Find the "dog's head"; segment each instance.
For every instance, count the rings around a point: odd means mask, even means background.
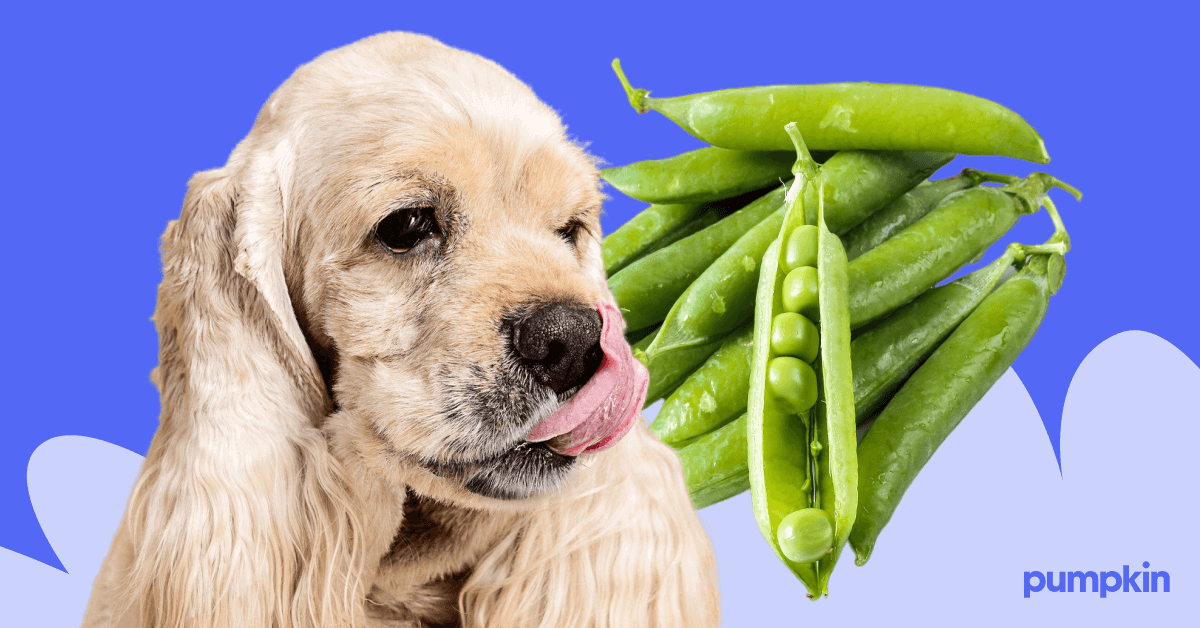
[[[525,85],[494,63],[423,37],[387,33],[327,54],[296,72],[267,102],[241,150],[257,165],[247,171],[272,173],[282,211],[277,229],[288,298],[337,412],[327,428],[378,469],[399,468],[436,493],[510,499],[546,493],[567,479],[578,453],[610,434],[600,433],[582,446],[543,428],[536,443],[528,440],[532,431],[572,399],[606,359],[601,344],[602,331],[627,355],[620,318],[612,307],[602,267],[598,171],[580,146],[568,139],[559,117]]]
[[[420,36],[389,32],[329,53],[298,70],[273,94],[225,166],[193,176],[181,213],[163,234],[163,274],[155,316],[162,350],[153,377],[161,392],[163,416],[130,501],[121,537],[129,542],[118,559],[132,561],[121,586],[139,625],[351,626],[362,615],[363,575],[392,538],[397,513],[376,511],[380,503],[399,508],[406,489],[468,506],[525,508],[569,482],[579,454],[606,447],[629,429],[640,408],[645,371],[634,365],[603,274],[600,248],[598,172],[580,147],[567,139],[560,119],[521,82],[489,61]]]

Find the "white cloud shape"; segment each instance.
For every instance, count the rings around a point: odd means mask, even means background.
[[[724,626],[793,626],[825,621],[859,625],[982,626],[1045,625],[1178,625],[1194,623],[1200,607],[1195,585],[1200,546],[1194,534],[1197,490],[1192,477],[1200,428],[1193,396],[1200,388],[1200,369],[1167,341],[1145,332],[1125,332],[1105,341],[1086,358],[1075,374],[1064,406],[1061,480],[1037,410],[1016,374],[1010,370],[964,420],[910,488],[866,566],[856,568],[848,551],[832,578],[830,598],[813,603],[761,539],[746,494],[700,511],[720,565]],[[114,445],[82,437],[60,437],[43,444],[29,461],[29,490],[39,521],[70,575],[0,548],[0,605],[6,626],[78,626],[92,583],[118,522],[142,458]],[[1035,593],[1023,598],[1024,571],[1121,571],[1123,564],[1140,571],[1143,560],[1171,574],[1171,593],[1115,593],[1102,600],[1097,593]]]
[[[143,457],[105,441],[79,436],[61,436],[42,443],[32,455],[28,466],[27,479],[31,501],[43,530],[68,573],[0,547],[0,624],[13,627],[78,627],[81,623],[93,582],[116,531]]]

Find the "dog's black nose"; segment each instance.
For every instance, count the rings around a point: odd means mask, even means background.
[[[563,392],[586,382],[598,369],[603,357],[600,341],[602,322],[598,312],[593,309],[562,303],[555,303],[538,308],[513,328],[512,340],[515,351],[528,371],[542,384],[557,392]]]

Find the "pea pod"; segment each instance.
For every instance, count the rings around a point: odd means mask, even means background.
[[[1047,174],[1035,172],[1019,182],[1002,187],[976,187],[952,194],[922,219],[856,259],[849,265],[850,323],[852,328],[858,328],[893,311],[928,289],[983,252],[1009,230],[1021,215],[1037,212],[1041,198],[1050,188],[1059,187],[1080,198],[1081,194],[1072,187]]]
[[[747,231],[782,206],[784,191],[780,188],[761,197],[707,228],[637,260],[609,278],[609,286],[625,319],[628,330],[635,331],[661,322],[675,301],[704,270]]]
[[[651,431],[664,442],[673,445],[704,435],[719,428],[745,411],[754,326],[747,324],[727,337],[719,348],[667,398],[651,426]]]
[[[659,326],[651,327],[624,334],[626,341],[635,349],[640,347],[644,349],[649,343],[653,341],[653,336],[657,333]]]
[[[856,509],[857,480],[846,285],[846,258],[839,240],[825,225],[820,192],[815,225],[806,225],[803,186],[821,180],[794,125],[789,127],[797,148],[796,180],[789,194],[790,204],[779,239],[772,243],[763,257],[756,301],[754,336],[747,418],[748,466],[755,516],[763,535],[779,557],[805,585],[812,599],[828,593],[828,578],[852,527]],[[812,261],[816,262],[820,327],[820,353],[815,362],[819,391],[815,408],[800,409],[789,378],[776,376],[782,360],[786,368],[799,359],[778,354],[771,341],[771,329],[776,316],[787,311],[781,289],[789,273],[806,267],[787,264],[781,268],[781,250],[794,233],[815,226],[816,242]],[[799,511],[806,522],[823,522],[830,534],[827,549],[813,538],[797,537],[795,532],[817,528],[781,524],[794,521]],[[824,556],[811,563],[807,558],[814,555]]]
[[[790,174],[791,154],[787,152],[755,152],[737,151],[714,147],[706,147],[664,159],[648,160],[601,170],[602,177],[611,185],[628,196],[650,203],[699,203],[715,201],[736,196],[772,185]]]
[[[660,239],[652,243],[642,251],[640,255],[628,261],[625,266],[642,257],[651,254],[680,240],[696,233],[714,224],[730,214],[732,212],[723,210],[718,204],[704,204],[700,213]],[[623,266],[613,271],[614,273],[625,267]]]
[[[726,334],[751,318],[754,308],[754,293],[758,272],[758,264],[764,251],[777,236],[783,223],[784,213],[782,207],[748,231],[706,269],[679,297],[666,315],[661,332],[647,349],[647,353],[652,356],[709,342],[714,337]]]
[[[650,379],[645,404],[647,406],[671,393],[677,388],[722,345],[724,338],[719,338],[709,343],[693,347],[649,360],[643,350],[652,342],[655,334],[651,333],[631,346],[634,354],[648,368]]]
[[[1050,296],[1061,281],[1062,255],[1032,255],[1024,268],[985,299],[897,392],[866,434],[858,448],[861,482],[856,522],[850,540],[860,566],[869,560],[880,531],[889,521],[906,489],[940,444],[983,395],[1003,375],[1035,333],[1047,309]]]
[[[783,217],[780,213],[769,216],[742,236],[687,287],[666,313],[662,333],[646,353],[652,355],[707,342],[714,337],[726,334],[749,319],[753,308],[752,296],[757,277],[757,262],[778,232]],[[824,207],[827,223],[836,215],[843,225],[849,225],[869,215],[913,187],[954,156],[944,154],[848,151],[831,155],[822,167],[825,184]],[[805,197],[805,206],[817,206],[815,192],[808,191]],[[815,215],[807,217],[815,222]],[[657,278],[646,277],[647,282]]]
[[[796,121],[810,148],[937,151],[976,155],[1004,155],[1042,164],[1050,161],[1038,133],[1014,112],[994,102],[952,90],[923,86],[859,83],[766,86],[723,90],[671,98],[651,98],[648,91],[631,87],[617,59],[612,64],[634,109],[643,114],[653,108],[694,136],[715,146],[741,150],[788,150],[791,141],[782,130],[785,122]]]
[[[700,509],[746,491],[749,487],[746,429],[747,414],[742,415],[716,430],[692,440],[677,450],[694,508]]]
[[[1004,254],[987,266],[955,281],[929,290],[853,340],[851,346],[851,358],[853,365],[856,421],[862,423],[875,413],[907,378],[1001,281],[1018,255],[1017,248],[1011,247]]]
[[[834,154],[821,167],[825,183],[823,199],[826,225],[835,235],[845,233],[882,208],[912,189],[954,158],[954,153],[935,152],[843,150]],[[809,215],[805,218],[809,224],[814,224],[817,205],[815,186],[806,190],[805,206]]]
[[[603,239],[602,254],[606,275],[611,275],[644,254],[657,243],[683,227],[702,212],[703,204],[669,204],[667,205],[651,205],[641,211],[614,232]]]
[[[953,177],[933,182],[924,182],[871,215],[858,225],[842,236],[848,259],[852,261],[923,217],[951,193],[974,187],[984,182],[1013,183],[1019,181],[1017,177],[991,173],[968,168]]]

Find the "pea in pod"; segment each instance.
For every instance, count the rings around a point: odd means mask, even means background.
[[[789,175],[792,156],[789,152],[745,152],[713,147],[706,147],[664,159],[643,161],[601,170],[601,175],[609,184],[630,197],[650,203],[700,203],[721,200],[770,186]]]
[[[635,261],[611,277],[608,283],[630,331],[637,331],[661,322],[676,300],[711,264],[747,231],[780,208],[783,202],[784,192],[781,188],[766,194],[714,224],[696,233]]]
[[[787,128],[797,147],[796,181],[789,193],[789,207],[779,239],[772,243],[763,258],[756,301],[754,338],[747,417],[747,438],[750,486],[759,529],[778,556],[805,585],[812,599],[828,593],[828,579],[853,525],[856,510],[857,478],[845,252],[836,236],[825,226],[820,192],[815,226],[806,224],[802,189],[813,182],[820,186],[820,179],[794,124]],[[814,360],[815,370],[795,356],[781,355],[772,339],[771,329],[777,315],[806,310],[808,304],[791,298],[784,288],[791,276],[809,276],[805,262],[814,263],[817,302],[812,312],[820,322],[819,356]],[[781,253],[796,233],[798,239],[816,238],[805,248],[810,254],[787,259]],[[811,382],[817,393],[811,396],[804,389]],[[803,407],[815,396],[816,406]]]
[[[658,111],[694,136],[714,146],[740,150],[788,150],[791,141],[782,130],[785,122],[796,121],[810,148],[937,151],[976,155],[1002,155],[1039,163],[1049,163],[1049,157],[1037,132],[1014,112],[994,102],[960,92],[934,87],[863,83],[769,86],[722,90],[672,98],[651,98],[648,91],[631,87],[617,59],[612,64],[636,112]]]
[[[852,261],[922,218],[950,194],[976,186],[984,182],[1013,183],[1019,181],[1018,177],[992,173],[966,168],[956,176],[936,181],[923,183],[868,217],[857,226],[842,236],[848,259]]]
[[[856,522],[850,538],[858,566],[868,562],[880,532],[890,519],[906,489],[937,448],[977,402],[1005,372],[1034,335],[1046,311],[1050,296],[1061,283],[1063,265],[1061,253],[1031,255],[1025,267],[991,294],[977,307],[896,393],[859,444],[858,457],[861,481]]]
[[[1042,197],[1053,187],[1065,189],[1078,199],[1082,196],[1076,189],[1047,174],[1034,172],[1019,182],[1002,187],[976,187],[952,194],[922,219],[856,259],[849,265],[850,323],[852,328],[859,328],[893,311],[922,293],[982,253],[1009,230],[1020,216],[1037,212]]]

